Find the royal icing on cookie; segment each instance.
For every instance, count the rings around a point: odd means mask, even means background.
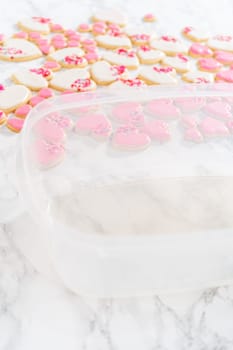
[[[204,139],[202,135],[198,129],[199,128],[193,127],[189,127],[191,128],[186,129],[184,133],[184,136],[185,140],[190,141],[197,143],[200,143],[204,141]]]
[[[153,100],[148,103],[146,107],[147,112],[153,116],[163,119],[177,119],[180,115],[180,110],[173,104],[172,100],[168,99],[159,99],[157,100]]]
[[[233,83],[233,69],[228,70],[222,71],[221,71],[216,74],[216,80],[220,82],[224,82]]]
[[[32,68],[31,67],[30,72],[32,72],[39,75],[48,80],[50,80],[51,79],[53,75],[51,71],[51,70],[48,69],[43,67],[39,67],[41,68]]]
[[[216,51],[214,54],[215,59],[221,63],[225,65],[228,65],[233,63],[233,53],[224,51]]]
[[[207,46],[202,44],[196,43],[193,43],[189,49],[189,55],[195,58],[202,57],[211,57],[213,55],[213,51]]]
[[[10,112],[14,111],[17,107],[23,104],[27,103],[31,96],[31,94],[30,90],[26,87],[22,85],[14,85],[9,87],[8,87],[4,90],[0,92],[0,110],[4,111],[5,112]]]
[[[170,66],[174,68],[178,72],[184,73],[185,72],[189,71],[190,67],[190,62],[187,56],[184,56],[183,54],[179,54],[173,57],[165,56],[162,60],[163,65]]]
[[[27,32],[31,32],[31,31],[35,32],[39,32],[43,34],[49,34],[50,30],[50,24],[49,26],[50,20],[51,19],[40,17],[33,17],[31,18],[23,19],[18,22],[18,25],[20,29]]]
[[[12,79],[15,83],[24,85],[34,91],[37,91],[43,88],[48,86],[48,82],[46,78],[45,78],[41,75],[26,69],[23,69],[17,72],[12,75]]]
[[[60,143],[64,143],[66,136],[64,129],[60,127],[57,123],[52,122],[48,117],[44,117],[37,122],[34,127],[34,132],[39,136],[45,140],[49,141],[50,142]]]
[[[230,104],[226,102],[220,101],[214,101],[216,102],[211,102],[205,105],[204,109],[203,109],[206,113],[211,114],[211,115],[221,119],[228,120],[233,117],[231,111],[232,109]]]
[[[116,36],[111,35],[105,34],[107,35],[99,35],[96,37],[96,41],[99,46],[105,48],[111,49],[124,48],[129,49],[132,47],[130,39],[126,36],[120,36],[122,35]]]
[[[233,52],[233,37],[229,35],[218,35],[208,40],[207,45],[212,49],[217,50],[228,51]]]
[[[176,98],[175,100],[175,104],[184,112],[190,113],[195,112],[201,109],[205,104],[205,98],[199,97],[186,97],[184,98]]]
[[[52,89],[48,88],[44,88],[40,90],[38,94],[40,96],[44,98],[48,98],[53,97],[54,93],[53,93]]]
[[[52,113],[44,118],[45,122],[47,122],[56,126],[57,127],[61,128],[65,131],[70,131],[73,127],[73,122],[68,116],[64,116],[58,113]]]
[[[54,74],[54,78],[50,81],[50,86],[55,89],[60,91],[71,90],[79,92],[89,91],[95,89],[96,85],[94,81],[90,79],[90,75],[88,71],[86,69],[78,68],[74,68],[65,71],[61,71]]]
[[[123,124],[130,124],[136,126],[143,126],[145,121],[145,118],[143,113],[141,104],[140,104],[136,102],[126,102],[124,103],[120,103],[115,106],[112,110],[112,115],[115,121],[119,122]]]
[[[137,54],[141,64],[154,64],[159,62],[165,57],[165,53],[161,51],[153,49],[148,46],[142,46],[138,49]]]
[[[12,117],[14,118],[9,118],[6,125],[8,129],[16,133],[18,133],[22,130],[24,123],[24,119],[16,118]]]
[[[50,142],[43,139],[36,139],[33,148],[36,162],[40,168],[45,169],[58,165],[64,159],[65,153],[65,149],[63,144]]]
[[[117,129],[113,135],[112,139],[112,143],[113,147],[123,150],[130,151],[135,151],[142,150],[146,148],[150,145],[151,141],[149,135],[135,127],[136,126],[128,125],[123,125]]]
[[[149,66],[145,66],[147,67],[142,67],[140,71],[139,72],[139,78],[140,78],[149,84],[173,84],[177,83],[177,80],[175,74],[175,69],[171,67],[167,67]]]
[[[84,57],[78,56],[74,54],[73,55],[67,56],[59,63],[65,68],[73,68],[78,67],[82,68],[87,66],[88,62],[86,58]]]
[[[153,120],[146,123],[144,128],[143,129],[150,137],[153,140],[161,142],[165,142],[170,140],[171,139],[171,135],[169,129],[168,123],[164,121],[158,120]]]
[[[99,140],[104,140],[108,139],[112,132],[112,127],[110,122],[106,117],[104,114],[91,114],[79,118],[76,123],[75,127],[75,131],[80,134],[85,135],[89,135]]]
[[[25,104],[19,107],[15,110],[15,115],[20,118],[23,118],[24,119],[28,114],[31,110],[32,107],[28,104]]]
[[[109,62],[102,61],[98,61],[91,66],[91,73],[92,77],[98,85],[108,85],[127,74],[127,71],[125,66],[113,66],[108,63]]]
[[[222,66],[222,64],[213,58],[202,58],[198,60],[197,64],[200,70],[210,72],[217,72]]]
[[[200,42],[207,41],[209,37],[209,33],[208,32],[201,29],[196,28],[189,26],[187,27],[186,27],[182,30],[182,34],[187,38],[194,41]]]
[[[43,100],[44,102],[44,98],[38,95],[36,95],[32,97],[29,102],[32,107],[33,107],[42,102]]]
[[[12,38],[5,41],[3,46],[0,47],[0,60],[15,61],[25,61],[32,60],[38,58],[42,56],[41,52],[35,44],[24,39]]]
[[[137,78],[132,79],[130,78],[120,78],[115,82],[110,85],[111,88],[119,89],[120,88],[137,88],[144,87],[147,85],[141,79]]]
[[[93,17],[92,16],[93,21],[102,21],[108,23],[112,23],[117,24],[121,26],[125,26],[127,22],[127,19],[125,15],[121,12],[115,9],[114,10],[110,9],[101,9],[97,11],[96,11]]]
[[[107,61],[112,64],[118,65],[122,65],[128,68],[129,69],[137,69],[139,65],[139,61],[137,56],[135,52],[131,50],[121,49],[123,48],[119,49],[115,50],[117,51],[108,51],[103,54],[103,58]]]
[[[206,72],[198,71],[191,71],[182,75],[182,79],[188,82],[195,83],[210,83],[214,82],[214,74]]]
[[[62,62],[64,62],[65,57],[69,57],[73,55],[75,55],[79,57],[81,57],[84,55],[84,51],[82,49],[78,48],[71,47],[73,48],[66,48],[59,50],[56,51],[50,54],[48,57],[49,60],[53,60],[58,62],[62,64]]]
[[[45,69],[49,69],[53,71],[57,71],[60,70],[61,66],[58,62],[54,61],[46,61],[43,65],[43,66]]]
[[[230,134],[228,129],[225,124],[221,121],[211,117],[207,117],[200,121],[199,128],[204,136],[208,138],[215,137],[227,136]]]
[[[179,53],[187,54],[187,49],[185,45],[178,39],[174,37],[170,36],[162,36],[161,38],[152,40],[150,44],[152,48],[163,51],[164,52],[169,55],[175,55]]]

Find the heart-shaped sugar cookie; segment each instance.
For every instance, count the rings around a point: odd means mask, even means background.
[[[165,53],[161,51],[154,49],[148,46],[142,46],[138,49],[137,54],[141,63],[144,64],[154,64],[159,62],[165,57]]]
[[[9,87],[8,87],[4,90],[0,92],[0,110],[2,110],[5,112],[10,112],[14,111],[17,107],[23,104],[27,103],[31,96],[31,94],[30,90],[26,87],[22,85],[13,85]]]
[[[125,66],[113,66],[108,63],[109,62],[103,61],[99,61],[91,65],[91,75],[92,77],[98,85],[108,85],[122,77],[126,76],[127,72]]]
[[[48,80],[41,75],[37,73],[26,69],[23,69],[21,70],[17,72],[12,75],[12,80],[17,84],[21,84],[26,86],[32,90],[35,91],[37,91],[48,86]]]
[[[176,72],[174,68],[170,67],[147,66],[146,67],[142,67],[139,73],[139,78],[140,78],[146,82],[146,83],[151,85],[156,84],[177,84],[176,73]]]
[[[90,79],[90,75],[88,71],[86,69],[78,68],[75,68],[63,71],[62,71],[55,73],[53,78],[50,82],[50,86],[55,89],[59,91],[66,91],[64,90],[72,91],[76,91],[80,92],[89,91],[95,89],[96,85],[94,81]]]
[[[75,129],[77,133],[85,135],[90,135],[95,138],[99,140],[106,140],[110,135],[112,131],[112,127],[110,122],[106,117],[104,114],[90,114],[83,117],[80,117],[77,122],[76,125]]]
[[[42,56],[41,52],[35,44],[24,39],[12,38],[5,41],[3,46],[0,47],[0,60],[15,61],[27,61],[31,60],[36,59]]]
[[[157,100],[152,100],[147,104],[146,108],[148,113],[158,118],[164,119],[177,119],[180,115],[180,110],[173,104],[172,100],[168,99],[159,99]]]
[[[137,69],[139,65],[139,62],[136,54],[134,51],[130,50],[123,49],[121,48],[122,49],[118,49],[115,51],[108,51],[103,54],[103,58],[110,63],[116,65],[120,65],[124,66],[129,69]]]
[[[162,37],[158,39],[152,40],[150,44],[152,48],[163,51],[164,52],[168,55],[175,55],[179,53],[183,53],[183,54],[187,53],[187,49],[185,45],[178,39],[174,37],[170,36],[162,36]]]
[[[162,60],[163,65],[173,67],[177,72],[182,73],[189,71],[190,67],[190,63],[189,58],[183,55],[183,54],[179,54],[173,57],[165,56]]]
[[[146,148],[150,145],[151,141],[150,137],[145,132],[141,131],[135,127],[133,126],[128,125],[124,125],[120,127],[115,131],[115,132],[112,139],[112,143],[113,147],[123,150],[130,151],[135,151],[142,150]]]
[[[38,32],[44,34],[48,34],[50,31],[50,25],[49,27],[50,20],[49,18],[39,17],[31,17],[33,18],[28,18],[20,20],[18,23],[19,28],[27,32]]]
[[[221,121],[211,117],[206,117],[200,122],[199,127],[204,136],[209,137],[221,137],[230,135],[230,133],[228,129],[225,124]]]
[[[36,139],[34,143],[33,147],[35,158],[36,163],[40,168],[45,169],[55,166],[60,163],[63,159],[65,155],[65,151],[64,146],[63,144],[57,143],[49,142],[43,139]]]
[[[65,64],[65,58],[68,57],[75,55],[76,56],[81,57],[84,55],[84,51],[81,48],[77,47],[70,47],[68,48],[64,48],[56,51],[52,53],[48,56],[48,60],[53,60],[58,62],[61,63]]]
[[[232,110],[231,106],[229,103],[221,101],[216,101],[206,104],[203,110],[207,113],[217,117],[218,118],[225,120],[228,120],[233,117],[232,116],[231,110]]]
[[[122,35],[118,35],[116,36],[107,34],[105,35],[99,35],[96,37],[96,41],[99,46],[105,48],[111,49],[124,48],[128,49],[132,47],[130,39],[126,36]]]

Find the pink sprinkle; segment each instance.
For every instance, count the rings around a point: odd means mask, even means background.
[[[0,91],[6,90],[5,89],[4,87],[1,83],[0,85]]]
[[[187,57],[182,54],[178,54],[177,57],[181,59],[182,61],[187,62],[189,61]]]
[[[30,103],[33,108],[35,106],[44,100],[44,98],[38,95],[33,96],[30,100]]]
[[[42,67],[40,68],[30,69],[31,72],[35,73],[44,77],[45,78],[49,77],[51,74],[50,70],[46,69]]]
[[[125,73],[126,69],[126,67],[122,65],[120,66],[114,65],[116,66],[113,66],[110,68],[112,72],[113,71],[115,74],[116,75],[121,75]]]
[[[132,87],[137,86],[135,87],[145,86],[145,83],[138,78],[130,79],[125,79],[121,78],[119,81],[128,86]]]
[[[177,42],[177,39],[175,37],[169,36],[162,36],[161,39],[168,42]]]
[[[40,23],[50,23],[51,21],[51,19],[50,18],[40,17],[33,17],[31,18]]]
[[[91,80],[87,78],[88,79],[78,79],[74,81],[71,85],[71,88],[74,89],[79,92],[85,91],[85,89],[91,86]]]
[[[73,65],[79,65],[85,63],[85,59],[84,58],[74,54],[70,56],[66,56],[64,59],[64,62],[70,65],[70,64]]]
[[[52,89],[48,88],[44,88],[40,90],[38,94],[40,97],[45,98],[49,98],[53,96],[53,93]]]
[[[228,42],[232,40],[232,36],[226,35],[218,35],[213,38],[220,41],[224,41]]]
[[[168,73],[173,72],[173,68],[171,67],[158,67],[154,66],[153,69],[154,70],[159,73]]]
[[[121,55],[124,55],[128,57],[135,57],[136,55],[137,54],[133,51],[129,51],[123,48],[121,48],[117,50],[117,53]]]
[[[140,46],[140,49],[145,52],[150,51],[151,51],[151,48],[148,46],[143,45],[145,46]]]
[[[187,34],[194,29],[191,27],[186,27],[183,29],[183,33]]]
[[[135,41],[149,41],[150,39],[150,35],[144,34],[134,34],[136,35],[132,35],[131,38]]]

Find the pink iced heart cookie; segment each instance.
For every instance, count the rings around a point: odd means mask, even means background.
[[[131,124],[137,126],[141,126],[143,125],[145,120],[144,116],[142,112],[142,107],[139,103],[135,102],[127,102],[116,105],[112,110],[112,115],[116,121],[117,121],[123,124]]]
[[[85,135],[90,135],[96,139],[100,140],[104,140],[108,139],[112,132],[112,126],[110,122],[106,117],[104,114],[90,114],[79,118],[76,124],[75,129],[77,133]]]
[[[197,64],[200,70],[210,72],[217,72],[222,66],[222,64],[215,59],[213,58],[202,58],[198,60]]]
[[[233,82],[233,69],[231,69],[229,70],[221,71],[216,74],[216,81],[222,82],[226,82],[231,83]]]
[[[51,122],[51,121],[48,117],[44,117],[37,122],[34,127],[34,132],[38,135],[45,140],[49,142],[56,143],[63,143],[65,139],[65,134],[64,129],[57,125],[57,123]]]
[[[186,128],[184,135],[185,140],[190,141],[197,143],[199,143],[203,141],[204,139],[202,135],[199,130],[195,127],[191,127],[187,129]]]
[[[197,43],[193,43],[189,49],[189,55],[195,58],[202,57],[211,57],[213,54],[213,52],[208,46]]]
[[[49,98],[53,96],[54,95],[52,89],[48,88],[44,88],[40,90],[38,94],[40,97],[45,98]]]
[[[64,158],[65,154],[65,149],[63,144],[57,143],[49,142],[43,139],[36,139],[34,145],[33,144],[34,153],[36,161],[40,168],[45,169],[58,165]]]
[[[8,129],[16,133],[18,133],[22,130],[24,123],[24,119],[18,118],[9,118],[7,121],[6,127],[7,125]]]
[[[64,116],[58,113],[53,113],[51,114],[50,114],[44,118],[44,122],[47,122],[48,124],[48,128],[52,126],[58,127],[64,130],[64,131],[68,131],[72,129],[73,125],[73,123],[71,119],[67,116]]]
[[[115,132],[112,139],[112,143],[113,147],[115,147],[119,149],[129,151],[133,151],[142,150],[146,148],[150,145],[151,141],[150,137],[144,132],[139,130],[135,127],[133,126],[125,125],[120,127],[119,127]]]
[[[24,104],[26,105],[23,105],[17,108],[15,112],[15,115],[20,118],[24,118],[23,119],[27,116],[30,111],[32,107],[28,104]]]
[[[196,111],[202,108],[205,104],[205,98],[197,97],[188,97],[184,98],[178,98],[175,100],[175,104],[179,107],[180,107],[183,112],[189,112],[191,113]]]
[[[196,128],[198,124],[198,121],[196,117],[192,116],[183,116],[181,120],[182,124],[185,128]]]
[[[231,106],[229,103],[221,101],[216,101],[206,104],[203,110],[207,113],[224,120],[229,120],[232,116],[231,110],[232,110]]]
[[[214,55],[216,60],[225,65],[228,65],[233,63],[233,53],[224,51],[216,51]]]
[[[213,137],[224,136],[228,136],[230,133],[228,129],[225,124],[221,121],[213,118],[211,117],[206,117],[200,122],[199,127],[201,131],[205,137]]]
[[[144,128],[143,129],[150,137],[153,141],[154,140],[161,142],[169,141],[171,138],[171,136],[168,125],[169,124],[164,121],[158,120],[153,120],[146,123]]]
[[[172,100],[168,99],[157,99],[159,100],[154,100],[150,101],[147,105],[147,112],[154,116],[158,118],[164,119],[176,119],[180,117],[180,110],[173,104]]]

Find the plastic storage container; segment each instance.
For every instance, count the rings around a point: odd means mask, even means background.
[[[197,84],[174,87],[128,88],[119,91],[103,89],[92,93],[63,95],[46,101],[33,109],[23,131],[18,166],[20,192],[31,218],[31,228],[20,242],[27,247],[27,255],[33,259],[31,248],[34,242],[34,264],[43,270],[48,266],[68,288],[80,294],[103,297],[147,295],[165,291],[207,287],[233,282],[233,91],[231,85],[220,85]]]

